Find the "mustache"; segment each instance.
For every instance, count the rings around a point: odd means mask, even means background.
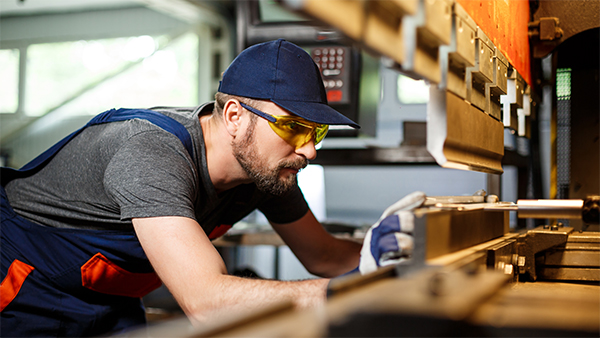
[[[296,160],[288,160],[281,162],[278,166],[278,170],[285,169],[283,168],[288,169],[301,170],[305,168],[309,163],[309,161],[305,158],[300,158]]]

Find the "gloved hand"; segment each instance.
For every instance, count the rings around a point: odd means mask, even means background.
[[[359,266],[360,274],[365,274],[377,270],[378,267],[392,264],[396,264],[410,257],[412,253],[414,244],[412,234],[414,227],[414,217],[412,210],[419,207],[425,202],[426,196],[423,192],[417,191],[406,196],[386,209],[377,222],[368,231],[365,237],[361,251],[361,256]]]

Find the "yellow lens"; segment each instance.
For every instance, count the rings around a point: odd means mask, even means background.
[[[314,139],[315,145],[322,141],[328,130],[328,125],[320,124],[315,123],[291,116],[274,116],[277,120],[274,122],[269,122],[269,124],[276,134],[283,138],[288,143],[297,149],[308,143],[312,139]]]
[[[316,128],[315,139],[315,145],[319,143],[323,140],[327,133],[329,128],[329,125],[323,125],[323,124]]]

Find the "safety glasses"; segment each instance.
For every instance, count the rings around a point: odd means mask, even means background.
[[[327,134],[330,125],[312,122],[296,116],[276,116],[265,113],[257,109],[240,102],[242,107],[267,120],[272,130],[289,144],[298,149],[313,140],[315,145],[321,142]]]

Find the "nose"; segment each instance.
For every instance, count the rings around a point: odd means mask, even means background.
[[[316,158],[316,150],[314,140],[310,140],[309,142],[300,147],[295,150],[296,153],[303,156],[309,160],[312,160]]]

